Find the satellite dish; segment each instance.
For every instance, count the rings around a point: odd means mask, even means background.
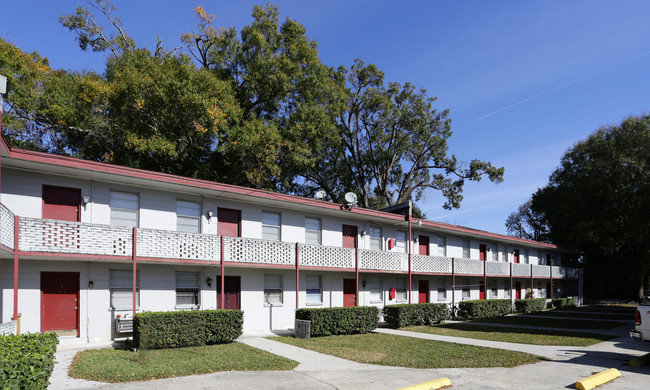
[[[345,194],[345,199],[347,203],[348,201],[348,205],[355,205],[358,199],[356,194],[352,192],[349,192]]]
[[[326,197],[326,193],[323,189],[319,190],[315,193],[315,198],[318,199],[324,199]]]

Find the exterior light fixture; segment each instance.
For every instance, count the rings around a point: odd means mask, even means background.
[[[89,281],[88,284],[88,289],[92,289],[94,285],[94,282],[93,281]]]
[[[206,279],[206,283],[208,287],[211,287],[212,283],[212,278],[208,277]]]
[[[213,211],[208,211],[207,213],[207,217],[208,221],[212,219],[211,218],[213,217]]]
[[[86,206],[90,201],[90,196],[85,195],[83,196],[82,197],[82,201],[84,206]]]

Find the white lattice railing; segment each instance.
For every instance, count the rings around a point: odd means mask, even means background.
[[[163,258],[186,259],[214,261],[220,261],[221,244],[219,236],[211,235],[147,229],[138,229],[137,234],[137,246],[136,253],[138,257]]]
[[[487,261],[486,264],[486,271],[487,275],[498,276],[510,276],[510,264],[505,262]]]
[[[300,260],[299,262],[301,266],[330,267],[333,268],[355,268],[355,249],[306,244],[301,244],[299,248],[300,252]]]
[[[452,259],[447,257],[429,256],[421,255],[417,255],[413,254],[412,257],[412,270],[416,272],[426,272],[446,274],[451,274],[452,270]]]
[[[532,265],[533,275],[533,277],[549,278],[550,276],[550,269],[548,266],[542,265]]]
[[[374,250],[360,250],[360,268],[363,269],[383,270],[400,271],[408,271],[408,255],[405,253],[390,252]]]
[[[480,260],[474,260],[463,258],[455,259],[455,273],[459,274],[470,275],[484,275],[484,262]]]
[[[286,242],[246,238],[226,237],[224,245],[225,257],[226,261],[245,263],[254,263],[283,265],[295,265],[295,244]]]
[[[553,278],[566,278],[567,276],[566,268],[561,267],[557,266],[552,266],[552,274]]]
[[[530,277],[530,265],[526,264],[517,263],[513,263],[512,265],[513,267],[512,272],[513,276],[519,276]]]
[[[19,245],[21,251],[103,255],[127,256],[132,254],[132,229],[130,228],[65,221],[21,217],[19,227]]]
[[[9,248],[14,249],[14,215],[7,207],[0,203],[0,244],[1,244]]]

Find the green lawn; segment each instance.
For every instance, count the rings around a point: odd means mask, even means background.
[[[573,312],[561,310],[550,310],[531,314],[531,315],[542,316],[552,316],[557,317],[578,318],[603,319],[611,320],[632,321],[634,320],[634,313],[613,313],[601,312],[597,314],[592,314],[584,312]]]
[[[594,305],[582,306],[568,309],[566,310],[575,311],[597,312],[612,313],[629,313],[633,315],[636,310],[637,306],[636,304],[631,305],[627,304],[618,304],[614,305]]]
[[[493,323],[498,324],[513,325],[536,326],[540,327],[559,328],[582,330],[583,329],[611,329],[625,324],[617,322],[607,322],[594,320],[592,321],[587,321],[571,319],[570,318],[566,319],[546,318],[542,316],[536,316],[527,317],[516,315],[510,316],[477,320],[474,322]]]
[[[536,330],[516,328],[498,327],[488,327],[477,325],[458,323],[450,323],[432,326],[416,326],[404,328],[401,330],[441,335],[495,341],[539,345],[578,346],[586,346],[595,344],[613,338],[610,336],[598,335],[585,333],[547,330]]]
[[[298,339],[291,337],[275,337],[270,339],[280,342],[362,363],[415,368],[445,368],[468,367],[512,367],[523,364],[538,362],[541,358],[526,353],[482,347],[406,337],[387,334],[369,333],[370,334],[331,336],[303,339]]]
[[[279,370],[290,370],[297,366],[297,362],[236,342],[229,344],[172,349],[131,352],[126,350],[104,349],[83,351],[76,355],[71,366],[69,375],[76,378],[113,383],[120,382],[143,381],[164,378],[210,373],[220,371]]]

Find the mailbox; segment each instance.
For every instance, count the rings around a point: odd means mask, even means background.
[[[393,249],[395,246],[395,239],[391,238],[388,241],[388,249]]]
[[[389,299],[395,299],[396,293],[396,292],[395,288],[391,288],[389,291]]]

